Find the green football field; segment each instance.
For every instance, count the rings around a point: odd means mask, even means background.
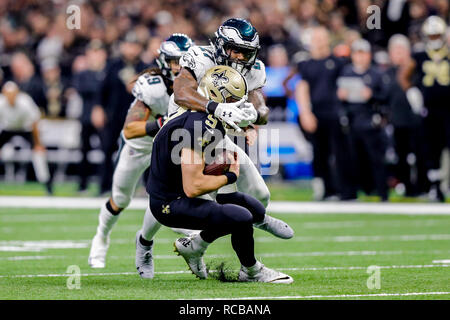
[[[340,214],[301,214],[302,203],[298,203],[298,214],[272,214],[287,221],[295,230],[295,238],[288,240],[282,240],[260,230],[255,230],[256,257],[269,267],[285,272],[295,278],[292,285],[233,282],[240,266],[231,246],[229,237],[221,238],[209,247],[204,258],[211,270],[209,280],[199,280],[188,271],[184,260],[173,252],[173,242],[179,235],[163,227],[155,238],[155,278],[151,280],[140,279],[134,267],[134,236],[142,221],[143,210],[125,210],[111,234],[111,244],[105,269],[91,269],[87,263],[90,241],[94,234],[97,222],[98,209],[54,209],[0,208],[0,300],[17,299],[228,299],[405,299],[450,299],[450,215]],[[225,264],[225,276],[231,282],[222,282],[217,280],[221,263]],[[79,278],[74,274],[79,269]]]

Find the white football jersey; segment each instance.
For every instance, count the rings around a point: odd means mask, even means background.
[[[32,131],[32,124],[40,119],[41,115],[39,109],[33,100],[27,93],[19,92],[16,97],[14,106],[10,106],[8,99],[4,95],[0,94],[0,130],[21,131]]]
[[[139,100],[143,102],[150,108],[151,112],[148,122],[154,122],[157,115],[166,115],[168,109],[169,97],[165,83],[160,75],[150,75],[149,73],[145,73],[138,78],[132,90],[132,93],[136,100],[131,104],[130,108],[134,105],[135,101]],[[122,135],[126,143],[133,148],[145,152],[151,152],[153,143],[153,137],[148,136],[138,137],[140,138],[127,139]]]
[[[216,65],[214,58],[214,48],[211,44],[210,46],[196,46],[190,47],[188,51],[180,58],[180,66],[188,68],[194,72],[198,83],[199,83],[207,70]],[[261,88],[265,85],[266,81],[265,65],[261,60],[257,59],[251,70],[244,76],[248,84],[248,90],[250,91]]]
[[[193,46],[181,57],[180,62],[181,67],[186,67],[193,71],[196,77],[197,82],[200,83],[200,82],[207,70],[216,65],[213,57],[214,51],[213,46]],[[261,88],[265,85],[266,81],[265,65],[261,60],[257,59],[251,70],[244,76],[247,81],[249,91]],[[170,98],[168,114],[175,112],[179,106],[174,101],[173,93]]]

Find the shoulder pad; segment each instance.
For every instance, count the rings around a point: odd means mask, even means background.
[[[257,59],[251,70],[245,76],[246,79],[248,83],[249,91],[261,88],[266,85],[266,77],[265,66],[263,62],[261,60]]]
[[[135,98],[143,102],[150,107],[155,101],[157,99],[167,94],[167,89],[161,76],[157,75],[151,75],[147,73],[144,73],[137,79],[134,86],[133,85],[132,93]]]

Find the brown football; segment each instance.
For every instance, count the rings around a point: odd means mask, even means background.
[[[222,175],[229,170],[230,166],[230,165],[229,161],[226,161],[228,153],[233,154],[233,151],[223,150],[221,152],[219,151],[213,161],[205,166],[203,173],[206,175],[213,175],[217,176]]]

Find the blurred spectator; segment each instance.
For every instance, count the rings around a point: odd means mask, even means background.
[[[344,108],[350,131],[351,143],[351,152],[350,157],[353,158],[353,168],[357,168],[355,175],[360,177],[359,184],[363,186],[366,192],[370,193],[369,184],[361,181],[361,177],[366,177],[368,172],[370,174],[369,178],[373,179],[377,193],[383,202],[388,200],[387,174],[385,161],[386,145],[386,138],[382,129],[382,118],[376,109],[376,104],[383,101],[383,88],[381,74],[371,64],[371,47],[368,41],[361,39],[352,43],[352,64],[344,66],[339,73],[337,95]],[[368,161],[368,171],[361,168],[366,158]]]
[[[282,45],[276,45],[269,48],[268,53],[268,64],[266,67],[266,74],[267,80],[266,84],[263,88],[263,94],[267,97],[266,102],[267,106],[271,109],[270,116],[270,121],[281,121],[286,120],[286,116],[287,96],[289,95],[283,86],[283,81],[288,75],[290,71],[289,62],[286,50]]]
[[[344,200],[356,199],[356,191],[347,187],[352,185],[346,181],[351,175],[347,171],[352,169],[346,167],[344,149],[341,145],[347,142],[340,129],[338,104],[336,93],[336,81],[341,69],[346,64],[344,60],[334,57],[331,53],[329,33],[324,27],[313,28],[310,44],[310,59],[298,63],[298,69],[302,78],[297,86],[296,95],[299,108],[299,120],[302,128],[310,137],[313,147],[314,158],[313,165],[314,177],[321,179],[317,180],[318,190],[322,189],[321,184],[323,183],[323,194],[318,196],[319,199],[333,198],[339,196]]]
[[[394,129],[394,139],[397,158],[394,174],[402,185],[407,196],[415,196],[425,193],[428,189],[428,183],[426,175],[424,141],[422,122],[422,117],[413,112],[405,94],[398,81],[398,68],[404,68],[409,59],[404,59],[411,56],[411,51],[410,43],[407,37],[400,34],[395,34],[389,41],[388,48],[390,60],[392,65],[387,71],[384,85],[387,87],[387,101],[390,111],[390,115],[389,119]]]
[[[20,136],[26,140],[32,147],[32,161],[36,176],[39,182],[44,184],[48,193],[52,195],[52,188],[48,166],[46,158],[46,152],[45,148],[41,143],[38,127],[38,122],[40,118],[40,113],[39,109],[29,95],[20,91],[19,87],[14,82],[8,81],[3,85],[0,97],[0,149],[15,136]]]
[[[105,71],[107,54],[102,42],[99,40],[92,40],[88,47],[84,56],[80,56],[76,62],[77,71],[74,75],[71,83],[80,95],[83,101],[83,110],[81,114],[80,120],[82,127],[81,136],[82,150],[82,160],[79,166],[79,175],[80,179],[79,186],[79,191],[84,191],[87,189],[88,177],[93,172],[87,156],[88,152],[93,149],[92,143],[92,139],[98,136],[98,132],[91,122],[91,117],[92,109],[98,99],[97,95],[100,90],[105,77]]]
[[[142,52],[142,45],[134,32],[129,32],[120,44],[120,48],[121,56],[111,62],[107,68],[105,77],[100,91],[99,104],[94,106],[91,115],[92,123],[96,129],[101,130],[102,149],[105,157],[103,165],[101,167],[101,178],[100,193],[104,193],[109,192],[112,184],[113,161],[112,157],[118,148],[118,140],[129,107],[134,97],[131,95],[132,81],[139,72],[145,69],[146,65],[139,59]]]
[[[44,87],[47,103],[44,109],[46,116],[50,118],[62,118],[66,117],[66,111],[68,99],[69,92],[68,91],[68,86],[65,80],[61,76],[61,70],[56,60],[52,59],[45,59],[41,64],[41,70],[42,76],[44,83]]]
[[[44,111],[47,105],[47,100],[45,95],[45,91],[43,82],[40,76],[35,72],[35,68],[31,61],[23,52],[18,52],[12,55],[10,68],[12,75],[12,80],[19,86],[22,91],[28,93],[39,107]]]

